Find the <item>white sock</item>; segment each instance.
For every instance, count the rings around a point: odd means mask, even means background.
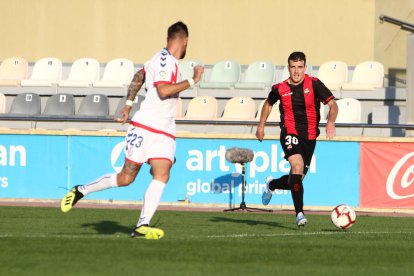
[[[82,185],[78,187],[79,192],[80,192],[85,196],[90,193],[93,192],[104,190],[110,188],[118,187],[117,182],[117,173],[112,173],[114,174],[109,174],[105,175],[90,183],[86,185]]]
[[[152,218],[154,214],[157,209],[162,196],[163,190],[166,185],[166,184],[160,181],[156,180],[153,179],[149,185],[145,193],[144,200],[144,202],[139,219],[137,224],[137,228],[138,227],[145,224],[149,225]]]

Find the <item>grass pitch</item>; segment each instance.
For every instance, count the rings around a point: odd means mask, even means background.
[[[307,215],[308,223],[304,229],[296,228],[293,214],[282,214],[215,212],[158,211],[152,221],[165,231],[165,238],[158,240],[130,239],[129,234],[133,228],[139,214],[138,210],[110,209],[75,209],[64,215],[58,208],[23,207],[0,207],[0,275],[239,275],[414,275],[414,217],[382,217],[357,215],[357,223],[347,231],[339,230],[333,226],[328,215]]]

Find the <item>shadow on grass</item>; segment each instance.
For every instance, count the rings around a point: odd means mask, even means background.
[[[277,222],[273,221],[263,221],[244,219],[238,219],[223,217],[214,217],[210,220],[213,222],[227,222],[236,223],[245,224],[253,226],[260,225],[264,225],[272,227],[277,227],[292,230],[298,230],[298,228],[296,227],[288,227],[281,224]]]
[[[132,228],[133,227],[128,227],[121,225],[117,222],[113,221],[109,221],[105,220],[106,221],[95,222],[97,223],[92,223],[82,224],[82,227],[92,228],[93,229],[100,234],[107,234],[107,235],[119,233],[125,233],[129,234],[131,232]]]

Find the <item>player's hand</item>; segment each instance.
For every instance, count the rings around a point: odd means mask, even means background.
[[[114,120],[123,124],[125,124],[127,121],[128,120],[130,111],[132,107],[130,106],[125,105],[121,110],[119,113],[119,116],[115,117]]]
[[[194,72],[193,79],[195,83],[198,83],[201,79],[201,77],[204,72],[204,66],[199,65],[195,65],[197,66],[194,66]]]
[[[326,125],[326,135],[327,139],[332,139],[334,138],[336,134],[336,130],[335,123],[331,122],[328,122]]]
[[[261,142],[263,140],[264,136],[264,129],[259,127],[258,127],[256,132],[256,136],[259,141]]]

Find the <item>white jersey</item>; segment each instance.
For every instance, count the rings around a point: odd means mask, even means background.
[[[175,117],[178,94],[167,98],[160,98],[157,89],[157,84],[173,84],[177,82],[179,74],[178,60],[170,54],[166,48],[165,48],[159,52],[148,62],[144,65],[145,75],[146,96],[139,109],[132,118],[132,121],[159,131],[168,133],[175,136],[176,127],[175,126]]]

